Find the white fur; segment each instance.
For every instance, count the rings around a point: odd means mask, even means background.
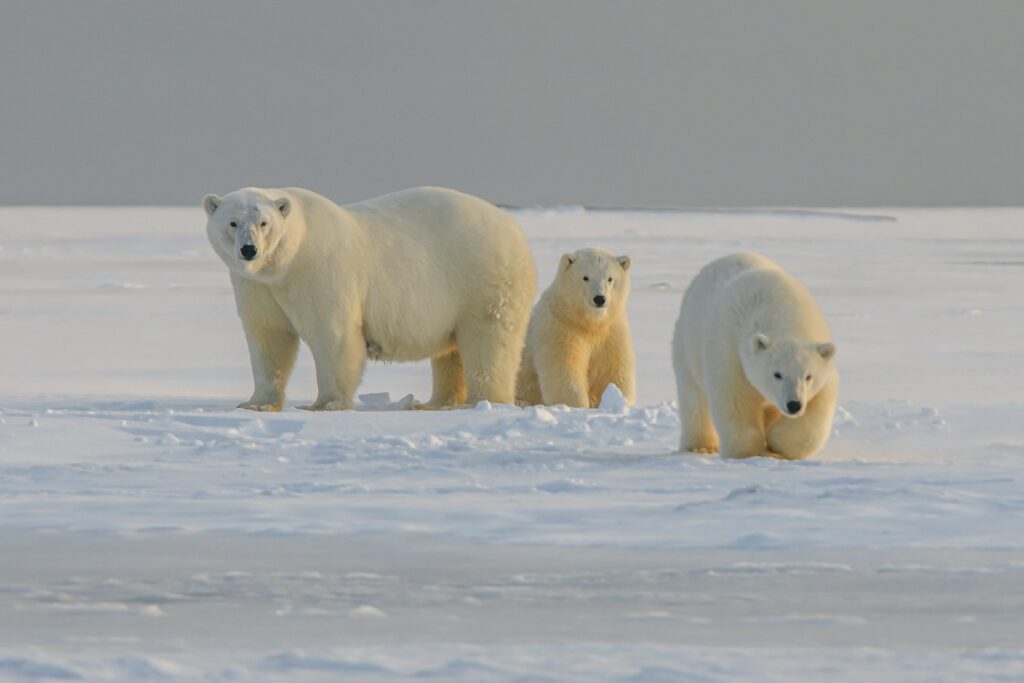
[[[691,283],[684,296],[673,339],[673,361],[676,374],[682,432],[680,451],[721,452],[723,457],[738,458],[760,455],[789,459],[804,459],[821,448],[829,436],[836,406],[839,380],[834,361],[835,347],[826,320],[809,292],[775,263],[755,253],[741,253],[717,259],[704,267]],[[789,413],[799,403],[796,414]]]
[[[255,388],[252,398],[239,407],[257,410],[280,410],[300,338],[310,346],[316,366],[318,397],[309,410],[350,409],[367,357],[388,361],[432,360],[434,389],[431,405],[440,407],[484,400],[506,403],[514,401],[514,385],[535,288],[535,269],[525,236],[512,216],[485,201],[451,190],[435,188],[410,189],[342,207],[308,190],[245,188],[221,198],[211,195],[204,199],[210,243],[229,269],[239,313],[249,345]],[[242,248],[249,245],[257,250],[254,260],[243,260]]]
[[[626,308],[630,285],[628,272],[631,264],[629,257],[615,255],[608,250],[591,248],[563,255],[554,282],[542,295],[532,314],[517,385],[517,399],[529,404],[564,404],[574,407],[596,407],[608,383],[616,384],[630,405],[635,401],[635,362]],[[601,308],[595,305],[595,296],[605,297],[606,303]]]

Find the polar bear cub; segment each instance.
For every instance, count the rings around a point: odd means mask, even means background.
[[[517,381],[517,399],[528,404],[563,404],[573,407],[596,407],[606,387],[612,383],[616,384],[629,404],[635,402],[635,360],[625,303],[630,290],[629,271],[632,262],[628,256],[618,256],[605,249],[587,248],[562,256],[553,282],[542,295],[531,316],[524,354]]]
[[[719,449],[723,457],[738,458],[760,455],[786,459],[804,459],[820,449],[829,437],[835,411],[840,380],[833,360],[836,352],[826,320],[809,292],[775,263],[756,253],[741,253],[714,260],[699,272],[684,295],[673,338],[673,355],[682,428],[680,451],[713,452]]]
[[[403,191],[343,207],[309,190],[246,188],[221,197],[210,195],[202,202],[208,216],[207,233],[212,246],[228,268],[249,349],[255,387],[252,397],[238,407],[256,410],[281,410],[300,339],[308,344],[315,362],[318,396],[308,410],[350,409],[367,357],[393,362],[431,358],[433,376],[432,406],[440,407],[478,401],[513,403],[516,375],[536,286],[535,268],[525,236],[513,216],[478,198],[447,189],[421,188]]]

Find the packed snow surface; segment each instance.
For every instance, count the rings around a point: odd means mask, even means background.
[[[696,211],[518,210],[546,287],[562,252],[599,245],[633,257],[630,315],[638,357],[638,406],[628,408],[613,388],[595,410],[479,404],[471,409],[433,412],[406,409],[430,393],[429,364],[370,365],[360,389],[361,410],[337,414],[298,411],[316,392],[310,356],[302,352],[283,413],[257,414],[233,409],[252,390],[249,361],[225,269],[207,245],[200,209],[0,209],[0,680],[510,681],[943,680],[1024,679],[1024,250],[1021,210]],[[683,290],[704,262],[748,248],[774,259],[811,288],[833,326],[843,387],[833,437],[821,454],[806,462],[736,461],[680,454],[669,343]]]

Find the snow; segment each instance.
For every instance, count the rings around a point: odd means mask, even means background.
[[[428,364],[373,364],[360,388],[360,411],[326,414],[297,411],[315,392],[311,359],[302,352],[283,413],[234,411],[251,389],[249,363],[225,271],[206,243],[201,210],[0,208],[0,680],[412,680],[478,681],[963,680],[1024,678],[1024,404],[1020,337],[1024,330],[1024,210],[915,210],[619,211],[564,208],[519,210],[546,287],[562,252],[599,245],[633,256],[630,315],[638,357],[638,405],[630,409],[610,387],[597,410],[479,404],[471,409],[433,412],[406,409],[430,393]],[[741,248],[762,251],[802,279],[816,295],[834,328],[843,385],[833,437],[822,454],[807,462],[732,461],[672,453],[679,440],[669,342],[683,289],[702,264]]]

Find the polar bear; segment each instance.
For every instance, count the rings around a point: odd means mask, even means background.
[[[630,405],[635,402],[635,361],[626,309],[626,303],[630,288],[629,271],[632,260],[627,256],[618,256],[605,249],[587,248],[562,256],[553,282],[542,295],[531,316],[526,346],[517,381],[517,399],[528,404],[563,404],[573,407],[596,407],[607,385],[614,382]]]
[[[684,295],[673,338],[673,360],[677,383],[682,434],[680,450],[709,453],[719,449],[723,457],[738,458],[761,455],[784,459],[804,459],[820,449],[829,437],[840,383],[834,361],[835,349],[826,320],[809,292],[775,263],[756,253],[741,253],[717,259],[701,269]]]
[[[315,365],[319,397],[306,410],[349,410],[367,358],[389,361],[431,359],[433,382],[432,408],[482,401],[513,403],[515,381],[536,286],[535,268],[525,236],[513,217],[483,200],[448,189],[424,187],[402,191],[342,207],[312,191],[296,188],[274,189],[246,188],[221,197],[209,194],[202,203],[208,216],[207,234],[214,249],[228,267],[251,358],[255,387],[252,397],[238,407],[255,410],[280,411],[300,339],[310,347]]]

